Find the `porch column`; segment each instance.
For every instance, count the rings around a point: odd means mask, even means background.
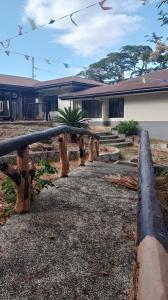
[[[38,98],[38,104],[39,102],[38,107],[38,115],[39,119],[43,119],[43,113],[44,115],[42,107],[43,106],[42,102],[43,104],[43,99],[42,95],[39,95]]]
[[[105,100],[103,100],[102,105],[102,117],[103,125],[105,126],[109,126],[109,99]]]
[[[10,117],[10,121],[13,122],[14,120],[13,119],[13,115],[12,102],[12,92],[10,92],[9,101],[9,107]]]
[[[18,118],[19,120],[23,120],[23,98],[21,93],[20,92],[17,100],[18,104]]]

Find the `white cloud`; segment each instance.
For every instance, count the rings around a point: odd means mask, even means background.
[[[96,52],[106,49],[115,45],[132,32],[137,30],[141,22],[141,18],[135,14],[140,6],[140,0],[108,0],[106,5],[114,7],[113,9],[108,11],[103,11],[99,5],[83,11],[73,16],[74,20],[79,26],[77,27],[73,25],[69,17],[58,21],[53,24],[48,26],[49,29],[54,28],[60,33],[55,40],[55,42],[65,45],[75,50],[77,53],[85,56],[92,55]],[[75,0],[71,1],[67,0],[27,0],[25,8],[25,15],[29,16],[35,19],[36,23],[40,25],[47,23],[51,18],[58,18],[93,3],[95,1],[91,1]]]

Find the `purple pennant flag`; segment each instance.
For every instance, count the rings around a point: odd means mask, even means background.
[[[106,2],[106,0],[101,1],[99,3],[100,7],[104,10],[109,10],[113,8],[111,7],[105,7],[104,5]]]
[[[28,60],[29,60],[30,56],[28,55],[24,55],[25,59]]]
[[[3,47],[3,48],[7,49],[9,47],[10,43],[10,41],[12,40],[8,39],[4,41],[7,43],[5,45],[5,43],[1,41],[0,43]]]
[[[72,23],[76,26],[78,26],[78,24],[72,19],[74,18],[72,18],[74,13],[72,13],[71,15],[70,13],[70,18]]]
[[[8,57],[10,53],[11,52],[6,50],[5,52]]]
[[[23,33],[23,26],[22,25],[18,25],[19,31],[18,30],[18,35],[22,35]]]
[[[48,24],[52,24],[56,21],[54,19],[51,19]]]

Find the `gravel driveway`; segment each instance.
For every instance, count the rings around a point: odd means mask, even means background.
[[[134,253],[134,242],[131,237],[136,224],[137,193],[111,184],[103,179],[104,175],[117,174],[135,175],[136,168],[98,162],[73,170],[68,178],[56,180],[54,187],[44,190],[33,203],[31,213],[22,215],[13,215],[0,230],[0,300],[41,300],[45,299],[68,300],[82,300],[86,299],[97,300],[119,300],[129,299],[131,280],[131,272]]]

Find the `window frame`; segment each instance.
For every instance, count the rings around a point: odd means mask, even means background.
[[[101,120],[102,116],[102,101],[96,100],[83,100],[82,103],[82,110],[87,113],[88,118],[100,118]]]
[[[120,119],[124,118],[125,110],[125,101],[124,97],[119,97],[115,98],[110,98],[109,101],[109,118],[115,119],[116,118],[120,118]],[[116,107],[113,106],[117,105],[116,106]]]

